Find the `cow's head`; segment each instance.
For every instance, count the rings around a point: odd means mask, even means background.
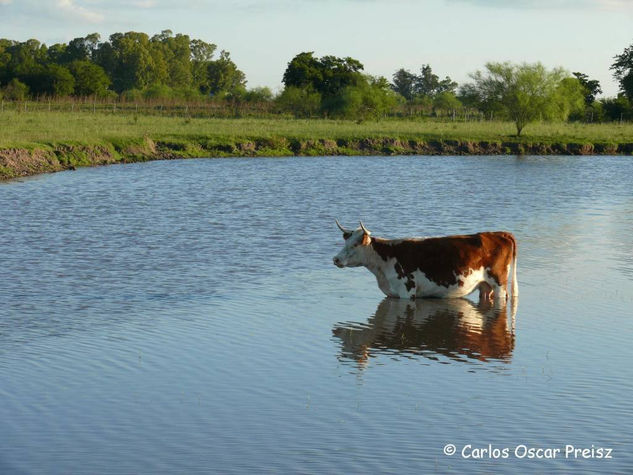
[[[360,227],[354,230],[346,229],[336,220],[337,225],[342,232],[345,243],[343,248],[333,259],[334,264],[338,267],[356,267],[366,265],[366,256],[365,251],[371,242],[370,231],[365,228],[362,222],[360,222]]]

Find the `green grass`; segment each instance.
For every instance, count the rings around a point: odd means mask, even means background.
[[[96,144],[118,143],[123,144],[148,137],[154,140],[195,141],[205,140],[218,143],[235,142],[242,140],[286,138],[302,140],[317,139],[353,139],[383,137],[420,140],[444,140],[537,143],[607,143],[616,144],[633,142],[633,124],[534,123],[527,126],[522,137],[516,138],[514,124],[507,122],[452,122],[388,119],[381,121],[354,122],[317,119],[304,120],[282,119],[250,119],[191,118],[111,113],[69,112],[27,112],[5,111],[0,114],[0,148],[20,147],[32,148],[63,143]]]

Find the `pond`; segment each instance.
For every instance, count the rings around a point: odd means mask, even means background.
[[[625,157],[437,157],[432,156],[217,159],[154,162],[77,170],[0,184],[0,421],[0,473],[237,473],[512,472],[624,471],[633,466],[632,406],[633,380],[633,159]],[[485,309],[475,299],[402,301],[386,300],[367,269],[336,269],[331,260],[344,243],[334,220],[354,228],[360,219],[377,236],[394,238],[508,230],[517,237],[520,298],[515,319],[506,308]],[[568,446],[589,451],[565,453]]]

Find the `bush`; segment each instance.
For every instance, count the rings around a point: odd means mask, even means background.
[[[366,120],[372,118],[378,118],[385,115],[397,105],[398,101],[398,95],[391,89],[386,81],[381,78],[368,78],[368,81],[357,86],[350,86],[345,88],[339,93],[333,96],[327,97],[323,102],[323,110],[332,116],[350,119]]]
[[[137,89],[128,89],[130,90],[123,91],[121,94],[121,98],[126,101],[131,102],[139,101],[143,99],[143,93],[141,90]]]
[[[306,88],[290,87],[285,88],[283,92],[277,97],[276,102],[282,111],[286,111],[295,115],[295,117],[311,117],[317,114],[321,108],[321,95],[318,93]]]
[[[174,91],[170,87],[163,84],[153,84],[143,90],[143,97],[146,99],[169,99],[174,97]]]
[[[13,78],[7,85],[3,90],[3,95],[5,99],[10,100],[24,100],[28,96],[29,90],[28,86],[20,81],[16,78]]]
[[[620,97],[603,99],[600,102],[604,110],[605,117],[609,120],[618,121],[622,119],[627,120],[633,119],[633,107],[626,97],[623,95],[618,96]]]

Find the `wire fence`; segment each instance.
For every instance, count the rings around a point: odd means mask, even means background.
[[[282,107],[274,101],[228,101],[198,100],[190,101],[179,99],[152,99],[128,100],[124,98],[106,99],[91,97],[68,97],[58,98],[43,97],[27,100],[0,100],[0,113],[11,111],[21,113],[36,113],[53,112],[105,114],[142,115],[193,118],[242,118],[246,117],[259,118],[287,117],[292,118],[297,117],[292,111]],[[420,119],[431,118],[447,121],[468,122],[472,121],[495,120],[494,116],[471,108],[451,109],[434,109],[427,106],[402,104],[381,115],[382,118]],[[371,118],[373,114],[370,113],[353,118],[360,119]],[[323,117],[317,113],[311,117]]]

